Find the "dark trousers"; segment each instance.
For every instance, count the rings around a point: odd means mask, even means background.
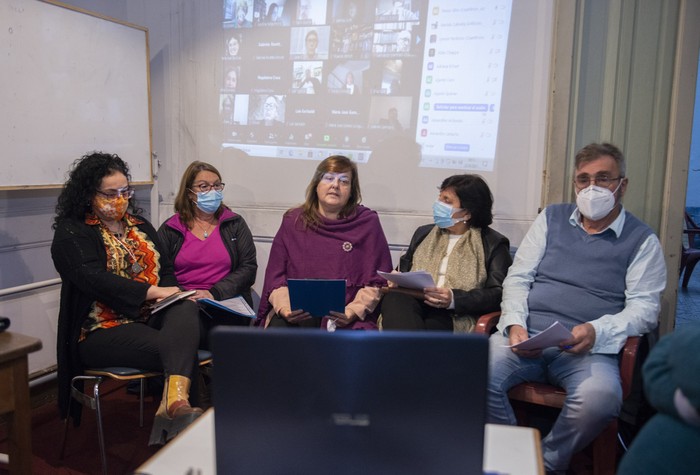
[[[453,331],[453,322],[450,310],[438,309],[428,306],[421,300],[410,295],[394,292],[390,292],[384,296],[381,302],[382,328],[386,330],[396,329],[409,330],[434,330]]]
[[[246,317],[234,315],[227,311],[215,309],[210,309],[206,310],[200,309],[199,314],[200,341],[199,348],[202,349],[210,350],[210,334],[211,330],[218,326],[252,326],[254,319]]]
[[[167,375],[180,375],[188,377],[195,383],[198,378],[193,377],[198,367],[197,350],[200,338],[198,306],[193,302],[186,299],[172,305],[155,314],[145,323],[132,323],[110,328],[93,331],[79,345],[81,361],[87,367],[127,366],[146,370],[163,371]]]

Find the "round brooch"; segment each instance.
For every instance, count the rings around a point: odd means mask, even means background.
[[[343,243],[342,248],[345,252],[350,252],[353,248],[353,244],[347,241]]]

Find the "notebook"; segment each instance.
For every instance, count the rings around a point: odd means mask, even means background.
[[[157,312],[165,308],[178,301],[189,297],[195,294],[197,290],[182,290],[174,293],[153,304],[150,308],[152,314]]]
[[[363,332],[341,331],[333,333],[299,329],[258,329],[235,327],[217,327],[210,333],[214,360],[213,391],[217,473],[304,474],[474,474],[482,472],[488,350],[488,340],[484,335],[431,332]]]

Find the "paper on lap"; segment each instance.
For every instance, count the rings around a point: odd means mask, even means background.
[[[429,287],[436,287],[435,283],[431,275],[425,271],[418,271],[393,273],[380,271],[376,271],[379,275],[389,281],[393,282],[399,286],[412,289],[421,289]]]
[[[541,332],[530,338],[515,345],[507,345],[508,347],[526,350],[534,350],[557,346],[563,342],[572,338],[573,336],[571,332],[559,322],[557,321]]]

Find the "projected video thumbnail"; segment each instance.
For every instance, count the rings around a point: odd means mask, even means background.
[[[501,90],[512,0],[382,0],[370,1],[348,0],[224,0],[223,9],[222,75],[218,101],[223,147],[236,147],[253,156],[307,159],[321,159],[338,152],[360,162],[368,161],[375,146],[393,136],[417,141],[423,148],[422,166],[489,170],[492,166],[498,127]]]

